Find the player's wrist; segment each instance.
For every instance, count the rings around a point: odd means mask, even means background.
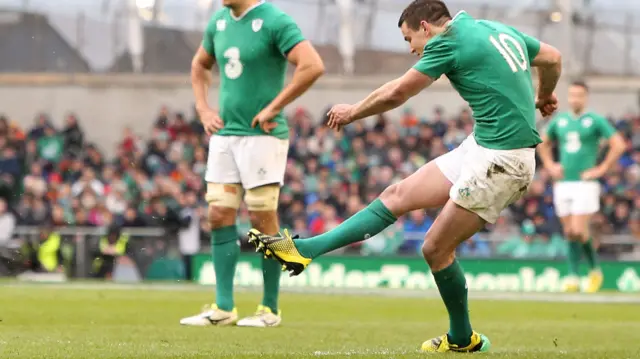
[[[272,103],[268,105],[267,108],[269,111],[270,112],[278,112],[278,113],[282,111],[284,107],[277,104]]]
[[[357,120],[355,111],[356,107],[357,106],[352,106],[349,110],[347,114],[348,123],[351,123]]]
[[[209,105],[205,103],[206,104],[197,104],[196,106],[196,110],[198,113],[199,114],[204,112],[213,111],[213,110]]]
[[[537,99],[538,101],[542,101],[550,99],[553,95],[553,93],[538,92]]]

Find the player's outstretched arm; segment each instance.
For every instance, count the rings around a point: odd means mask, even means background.
[[[421,91],[431,85],[434,81],[431,77],[412,68],[410,69],[401,77],[386,83],[366,97],[365,99],[359,102],[352,107],[350,115],[352,121],[357,120],[388,111],[396,108],[404,104],[407,100],[416,95]]]
[[[562,57],[560,52],[554,47],[546,43],[540,42],[540,47],[539,51],[531,63],[532,66],[537,67],[539,80],[538,83],[538,91],[537,95],[539,100],[551,99],[562,72]]]
[[[323,62],[316,50],[308,40],[299,43],[292,48],[287,55],[288,61],[296,67],[291,81],[269,105],[274,111],[278,112],[308,90],[313,84],[313,83],[323,75],[325,70]]]

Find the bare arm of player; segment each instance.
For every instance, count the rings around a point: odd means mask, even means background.
[[[553,178],[557,180],[562,179],[564,175],[563,172],[563,167],[558,163],[554,161],[552,151],[552,140],[548,135],[544,134],[542,136],[542,141],[537,147],[538,154],[543,164],[544,168],[548,170]]]
[[[538,86],[536,107],[539,108],[544,116],[550,116],[557,108],[557,99],[554,94],[554,92],[562,72],[562,57],[560,52],[553,46],[541,42],[539,52],[530,64],[538,69]]]
[[[324,74],[325,68],[322,60],[317,52],[310,42],[305,40],[296,45],[287,55],[288,61],[296,67],[291,81],[269,105],[276,109],[281,110],[308,90],[313,84],[317,80]]]
[[[204,47],[200,46],[195,55],[192,61],[191,68],[191,81],[195,99],[196,109],[207,134],[211,135],[219,130],[223,127],[223,122],[215,111],[211,109],[208,103],[208,90],[211,84],[212,75],[211,70],[215,62],[214,57],[208,54]]]
[[[354,105],[336,105],[330,110],[328,126],[334,129],[338,130],[343,126],[355,121],[396,108],[403,104],[410,98],[429,86],[435,81],[432,78],[412,68],[401,77],[386,83],[374,91],[363,100]]]
[[[321,77],[325,70],[323,62],[316,50],[309,41],[305,40],[294,46],[289,52],[287,56],[288,61],[295,66],[295,70],[291,82],[280,92],[276,98],[255,117],[252,124],[254,127],[259,124],[264,131],[268,133],[277,125],[268,122],[279,114],[282,109],[307,91],[317,79]]]
[[[582,173],[581,178],[584,180],[593,180],[602,177],[617,161],[622,155],[625,151],[626,147],[626,144],[623,136],[618,133],[614,133],[609,139],[608,142],[609,148],[607,153],[603,161],[597,166],[586,171]]]
[[[195,55],[192,61],[191,68],[191,81],[196,103],[196,109],[199,111],[209,109],[208,100],[208,90],[212,81],[211,70],[216,60],[210,55],[207,52],[201,45]]]

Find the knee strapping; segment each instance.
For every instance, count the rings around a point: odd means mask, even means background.
[[[241,203],[243,194],[243,190],[241,184],[229,184],[207,183],[207,192],[205,198],[210,205],[238,209]]]
[[[249,211],[269,211],[276,210],[278,206],[279,195],[280,189],[279,185],[268,185],[247,190],[245,196],[245,201]]]

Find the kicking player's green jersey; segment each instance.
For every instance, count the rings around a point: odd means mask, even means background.
[[[230,136],[243,136],[266,135],[259,127],[252,128],[251,124],[254,117],[276,97],[284,87],[287,63],[287,54],[294,46],[304,40],[302,33],[292,18],[270,3],[261,2],[239,18],[234,16],[227,7],[216,12],[209,22],[204,34],[202,45],[206,52],[215,58],[220,72],[219,109],[225,127],[216,134]],[[276,137],[286,139],[289,134],[285,115],[281,112],[274,120],[279,124],[270,134]]]
[[[564,171],[563,181],[580,181],[582,172],[595,166],[597,162],[600,141],[604,138],[609,139],[616,131],[606,118],[592,112],[587,112],[577,117],[569,112],[559,114],[550,121],[546,131],[548,137],[553,140],[557,141],[559,148],[559,159]]]
[[[531,147],[537,145],[541,140],[535,126],[535,94],[532,83],[530,63],[537,55],[540,49],[540,41],[501,23],[483,20],[476,20],[465,12],[459,12],[449,24],[446,30],[429,41],[420,60],[414,65],[415,69],[435,79],[445,74],[460,95],[471,107],[475,121],[474,135],[478,144],[487,148],[504,150]]]

